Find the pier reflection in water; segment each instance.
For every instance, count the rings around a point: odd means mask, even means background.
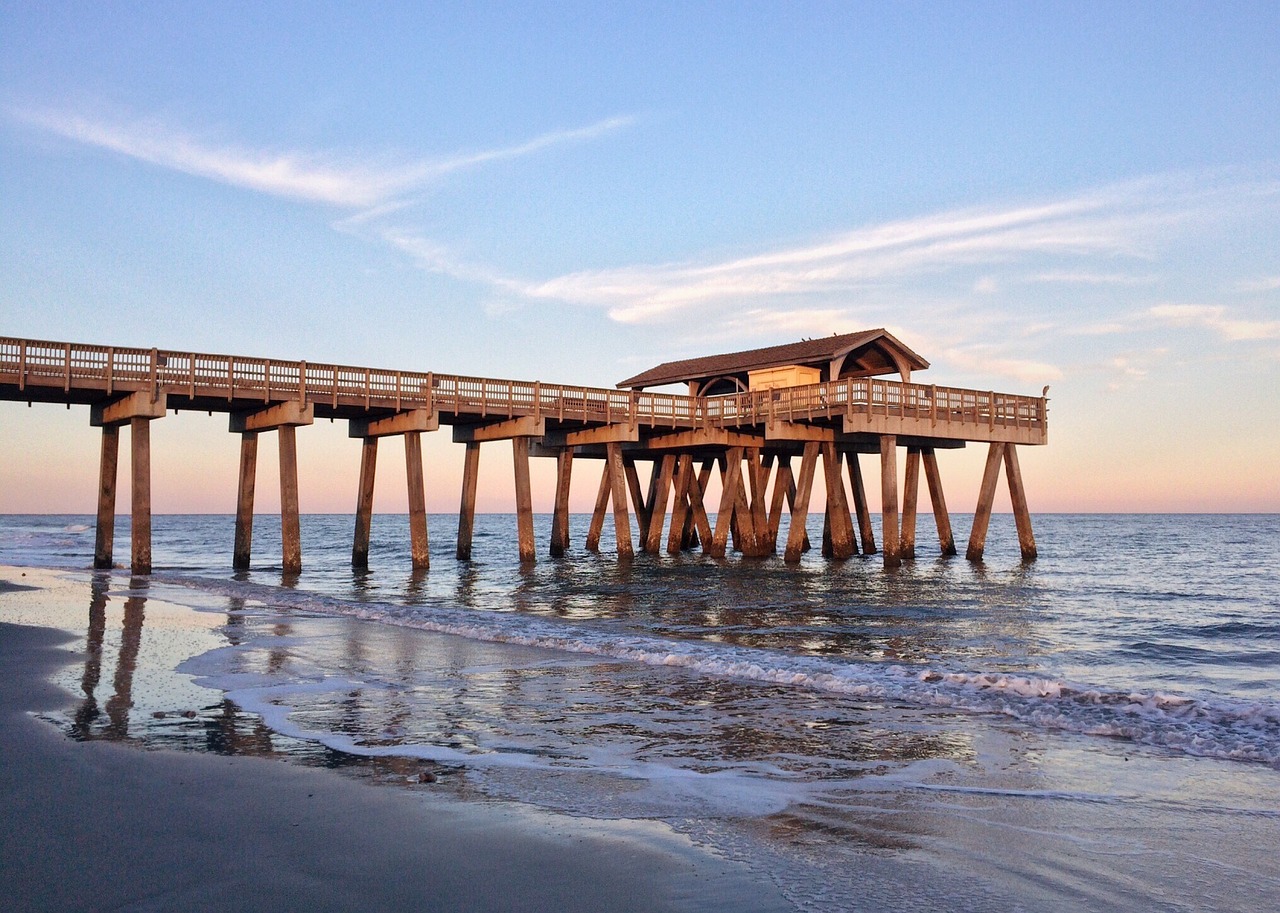
[[[862,699],[512,644],[497,644],[348,618],[272,608],[243,596],[226,597],[221,615],[181,610],[204,618],[200,652],[216,659],[220,679],[277,717],[271,725],[220,690],[198,686],[189,673],[174,671],[186,660],[193,642],[176,635],[172,613],[150,619],[148,580],[99,577],[93,583],[83,668],[78,671],[79,703],[64,722],[75,739],[125,741],[144,747],[274,757],[358,772],[384,782],[407,784],[441,781],[462,792],[530,799],[581,813],[607,794],[616,813],[665,816],[725,810],[713,794],[731,780],[735,790],[759,788],[758,812],[778,812],[793,798],[808,797],[773,822],[785,831],[799,820],[827,819],[823,827],[859,831],[858,815],[837,797],[845,783],[918,761],[970,762],[976,753],[969,733],[946,713],[919,711],[874,698]],[[610,564],[605,597],[596,600],[597,614],[623,623],[640,611],[660,628],[723,627],[725,641],[751,643],[769,630],[820,655],[834,649],[821,615],[807,631],[786,634],[787,609],[777,605],[749,609],[689,600],[668,619],[643,598],[644,575]],[[554,581],[560,597],[547,600],[547,580],[530,573],[509,597],[523,612],[573,617],[581,611],[570,580]],[[455,594],[460,603],[485,602],[483,575],[462,572]],[[852,634],[837,639],[875,653],[902,637]],[[704,784],[710,788],[706,808],[681,805]],[[900,838],[882,835],[862,838],[880,846]]]

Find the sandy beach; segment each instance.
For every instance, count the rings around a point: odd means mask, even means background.
[[[268,760],[146,750],[104,742],[75,742],[36,714],[67,707],[74,696],[47,683],[48,675],[78,659],[73,635],[48,628],[0,623],[0,876],[0,888],[9,911],[78,910],[654,910],[790,910],[770,886],[737,866],[701,851],[655,824],[594,822],[540,814],[514,804],[457,802],[422,791],[388,790],[329,771]],[[7,608],[57,597],[48,588],[19,589],[8,583],[0,593]],[[29,569],[5,574],[39,582],[51,577]]]

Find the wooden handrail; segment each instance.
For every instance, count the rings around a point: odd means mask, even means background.
[[[560,421],[580,417],[584,423],[642,422],[646,425],[683,428],[752,426],[771,419],[809,420],[876,415],[923,418],[939,430],[954,424],[1046,429],[1047,411],[1045,398],[939,386],[903,383],[879,378],[853,378],[770,391],[749,391],[714,397],[550,385],[426,372],[385,371],[362,367],[253,359],[236,356],[81,344],[0,337],[0,381],[12,378],[21,393],[33,385],[62,387],[65,393],[77,385],[113,393],[129,385],[146,384],[154,396],[164,392],[236,400],[238,391],[269,402],[274,398],[322,399],[332,405],[402,410],[433,407],[442,399],[453,403],[454,413],[478,412],[480,416],[556,415]]]

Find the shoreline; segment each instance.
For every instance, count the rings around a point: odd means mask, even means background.
[[[75,741],[34,714],[66,709],[75,696],[51,683],[50,677],[83,657],[73,649],[81,637],[61,629],[0,622],[0,843],[0,889],[12,911],[77,909],[194,910],[367,910],[371,909],[769,911],[793,910],[771,883],[652,822],[581,820],[495,800],[463,801],[422,790],[391,789],[318,768],[267,759],[139,748],[102,741]],[[44,575],[36,571],[0,589],[4,603],[61,598],[38,585]]]

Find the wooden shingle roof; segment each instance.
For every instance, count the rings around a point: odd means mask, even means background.
[[[744,375],[750,371],[782,366],[803,365],[826,369],[834,362],[860,350],[877,349],[896,358],[888,357],[889,366],[876,370],[866,369],[857,373],[891,373],[898,370],[893,361],[900,361],[910,370],[923,370],[930,364],[882,328],[852,333],[822,337],[762,348],[664,363],[618,383],[619,388],[639,389],[681,382],[702,381],[721,376]],[[848,376],[851,372],[844,370],[840,376]]]

